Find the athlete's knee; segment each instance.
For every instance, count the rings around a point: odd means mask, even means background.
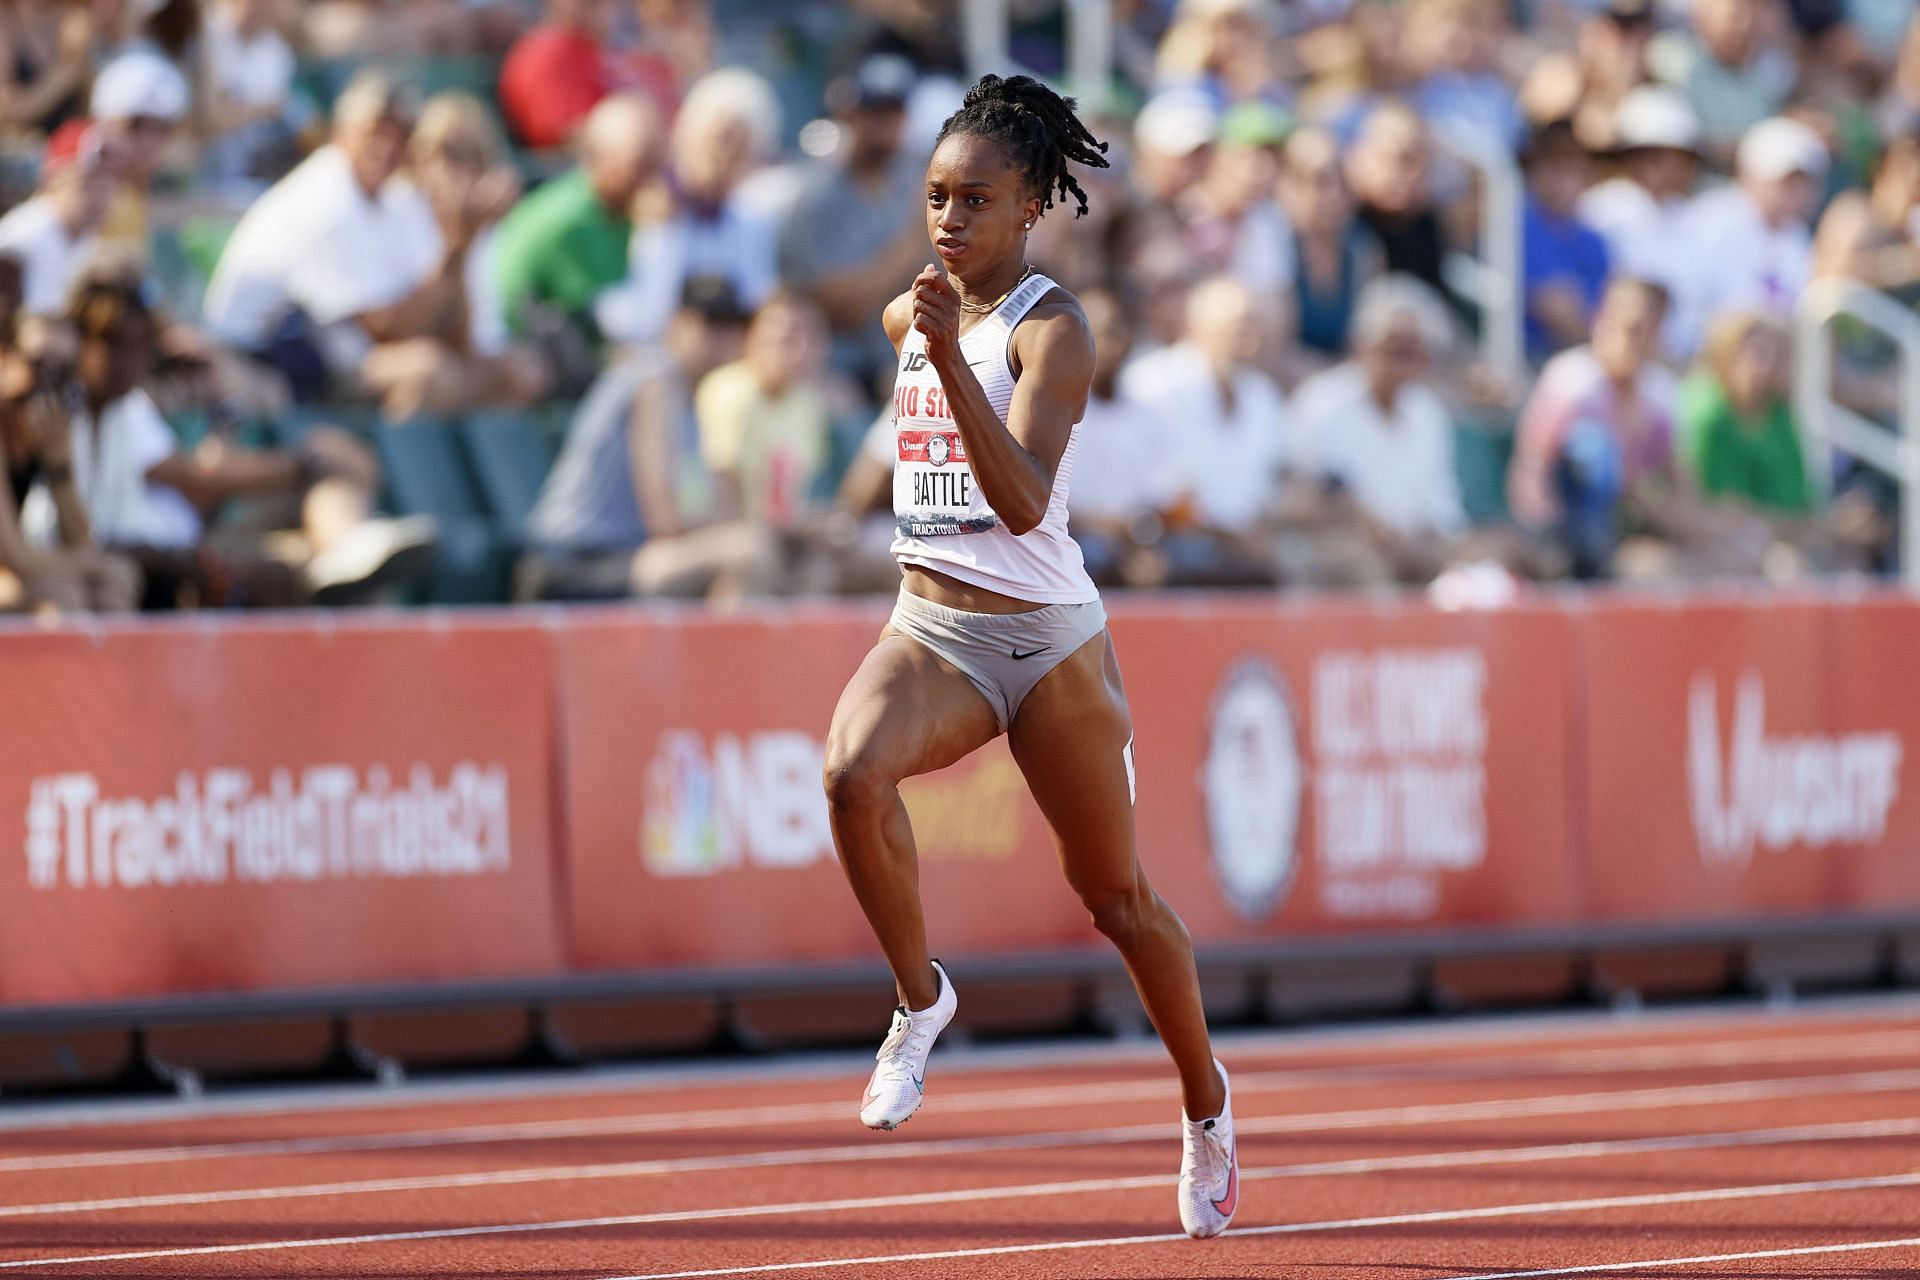
[[[1102,887],[1083,889],[1080,896],[1097,930],[1123,949],[1141,936],[1149,926],[1153,914],[1153,898],[1150,890],[1138,883],[1122,887]]]
[[[823,785],[830,810],[835,817],[869,814],[889,805],[896,793],[898,780],[869,753],[835,751],[829,748],[823,775]]]

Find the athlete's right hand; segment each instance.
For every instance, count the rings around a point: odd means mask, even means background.
[[[936,266],[929,263],[915,279],[913,287],[913,326],[926,337],[929,357],[937,357],[957,350],[959,337],[960,305],[959,295],[949,280]]]

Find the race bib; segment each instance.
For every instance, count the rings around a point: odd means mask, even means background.
[[[922,537],[986,532],[998,525],[998,519],[980,496],[958,430],[899,429],[896,433],[895,504],[897,528],[905,536]]]

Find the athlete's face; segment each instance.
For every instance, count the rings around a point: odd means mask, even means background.
[[[994,278],[1007,264],[1021,260],[1029,225],[1039,219],[1040,202],[997,142],[969,134],[952,134],[938,146],[928,166],[926,188],[927,234],[949,273],[964,280]]]

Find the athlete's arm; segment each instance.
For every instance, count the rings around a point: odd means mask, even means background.
[[[1062,301],[1037,305],[1015,331],[1009,354],[1017,376],[1006,424],[1002,425],[972,369],[967,364],[958,344],[959,297],[948,280],[932,267],[916,278],[913,296],[914,325],[927,335],[928,358],[939,376],[981,494],[1011,533],[1021,535],[1038,526],[1046,515],[1057,467],[1084,408],[1094,372],[1094,345],[1089,328],[1077,304]]]

